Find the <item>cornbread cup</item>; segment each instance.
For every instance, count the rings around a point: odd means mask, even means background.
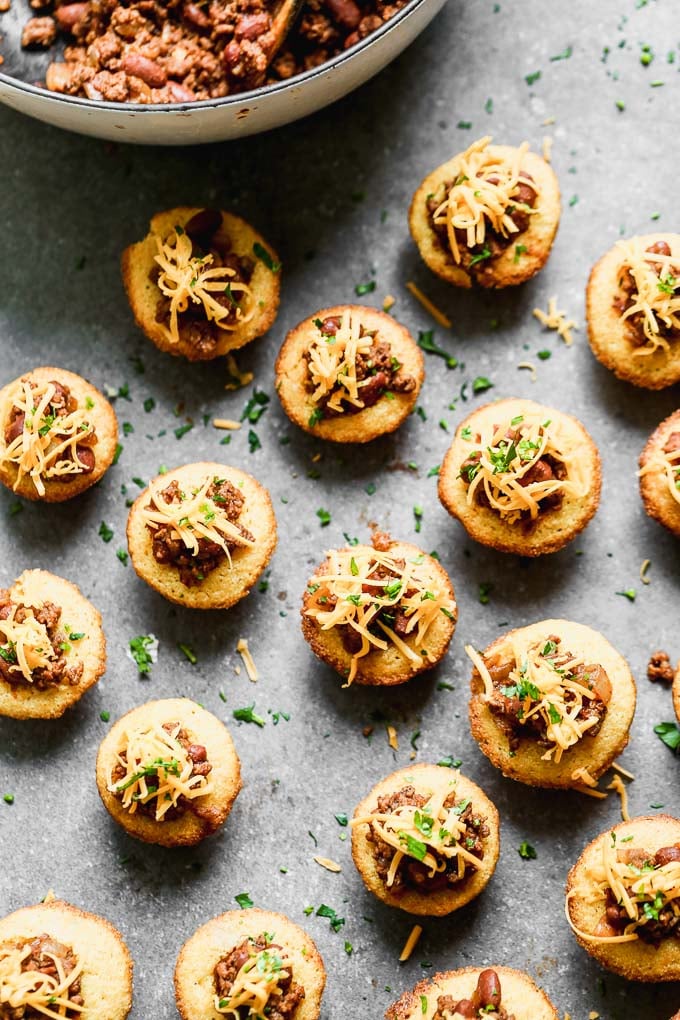
[[[255,908],[227,912],[202,925],[185,943],[178,956],[174,977],[177,1008],[183,1020],[219,1020],[223,1015],[214,1008],[215,988],[213,974],[217,964],[245,939],[256,938],[266,932],[273,942],[286,950],[293,962],[293,980],[305,988],[305,996],[295,1011],[295,1020],[318,1020],[326,978],[324,964],[315,944],[305,931],[282,914]]]
[[[385,1020],[431,1020],[437,1011],[437,999],[442,996],[450,996],[455,1000],[469,999],[474,993],[479,976],[485,968],[467,967],[459,970],[442,972],[420,982],[410,991],[405,992],[400,999],[389,1007],[385,1014]],[[559,1020],[559,1015],[547,996],[526,973],[507,967],[492,966],[501,983],[502,998],[501,1005],[517,1020]]]
[[[627,337],[626,324],[613,302],[619,288],[619,280],[624,259],[620,248],[616,245],[601,257],[591,270],[586,293],[586,314],[589,344],[596,358],[619,378],[639,387],[655,390],[665,388],[680,380],[680,341],[671,341],[671,349],[669,353],[660,350],[648,355],[634,355],[635,347]],[[673,255],[680,259],[680,234],[666,233],[654,233],[633,238],[641,243],[645,249],[657,242],[664,241],[668,244]]]
[[[196,845],[224,824],[242,787],[240,761],[228,730],[214,715],[188,698],[172,698],[148,702],[128,712],[115,723],[100,745],[96,763],[96,782],[102,802],[113,819],[130,835],[145,842],[168,847]],[[207,778],[213,787],[213,792],[187,802],[186,810],[178,817],[159,821],[139,811],[131,814],[108,788],[110,773],[117,761],[117,753],[125,747],[126,733],[149,723],[165,724],[171,722],[180,724],[198,744],[205,746],[208,760],[213,767]]]
[[[354,813],[354,819],[376,812],[378,797],[395,794],[406,786],[413,785],[418,793],[431,795],[443,788],[461,798],[471,800],[474,812],[484,817],[490,831],[484,842],[484,856],[475,872],[449,888],[428,893],[408,888],[392,891],[378,873],[373,845],[366,837],[370,830],[368,823],[352,825],[352,855],[354,863],[367,889],[385,903],[412,914],[426,916],[445,916],[461,908],[481,893],[490,880],[495,870],[500,850],[500,822],[497,809],[479,786],[456,771],[446,767],[428,764],[418,764],[394,772],[378,783],[359,804]]]
[[[180,317],[180,342],[172,342],[166,335],[156,317],[158,300],[162,295],[151,275],[156,268],[157,240],[163,241],[173,232],[176,226],[182,227],[204,207],[178,207],[157,214],[151,219],[149,232],[143,240],[129,246],[122,254],[121,263],[123,282],[136,323],[149,339],[161,350],[176,356],[183,356],[191,361],[212,359],[242,347],[265,334],[275,321],[280,299],[280,269],[275,272],[268,268],[262,260],[253,255],[254,246],[258,244],[267,252],[274,264],[279,263],[277,254],[264,238],[248,223],[239,216],[222,211],[222,225],[214,236],[230,242],[232,252],[240,257],[248,257],[254,260],[255,268],[249,285],[254,295],[255,313],[251,319],[234,330],[215,330],[220,335],[217,344],[209,352],[203,353],[182,334]]]
[[[427,202],[442,184],[455,179],[459,154],[435,169],[420,184],[413,197],[409,212],[409,228],[423,260],[436,275],[457,287],[469,288],[474,285],[497,289],[524,283],[540,271],[548,259],[559,224],[560,214],[560,194],[558,182],[553,170],[545,160],[529,150],[522,159],[522,169],[532,177],[538,191],[537,206],[538,212],[531,215],[528,229],[514,235],[505,251],[498,257],[480,262],[469,271],[455,263],[449,248],[442,243],[433,228]],[[501,158],[513,158],[517,148],[504,145],[488,145],[488,152]],[[516,258],[514,238],[527,249]]]
[[[391,641],[385,650],[375,648],[358,660],[358,669],[352,684],[375,686],[391,686],[405,683],[420,673],[435,668],[447,652],[457,621],[457,606],[452,613],[452,619],[441,612],[428,630],[426,640],[432,659],[422,657],[422,663],[417,664],[409,659]],[[348,675],[353,657],[345,647],[337,627],[323,631],[315,620],[304,614],[311,601],[310,592],[306,589],[303,596],[301,618],[303,636],[316,656],[344,677]],[[390,556],[407,560],[422,556],[428,579],[443,591],[450,600],[455,601],[455,594],[449,576],[439,562],[411,543],[392,541],[387,552]],[[307,584],[312,584],[330,572],[331,566],[328,557],[315,571]],[[414,635],[401,638],[416,651]],[[374,551],[372,546],[353,546],[354,551],[367,549]]]
[[[664,526],[676,536],[680,537],[680,503],[674,499],[670,491],[666,474],[662,467],[640,475],[640,491],[646,514]],[[680,431],[680,410],[677,410],[663,421],[650,436],[640,456],[639,463],[640,469],[643,469],[658,456],[663,456],[663,449],[671,434]],[[680,459],[676,463],[680,469]]]
[[[510,398],[486,404],[472,412],[458,427],[453,441],[445,456],[441,467],[438,486],[439,499],[450,515],[458,519],[472,539],[498,551],[528,557],[534,557],[558,551],[575,538],[588,524],[598,508],[601,489],[601,462],[597,447],[581,422],[572,416],[529,400]],[[460,469],[471,449],[462,438],[462,430],[468,426],[474,434],[481,425],[493,424],[523,414],[536,413],[554,421],[558,419],[570,436],[580,443],[585,465],[585,474],[591,480],[588,490],[581,498],[565,493],[560,508],[542,511],[529,528],[524,522],[507,523],[490,507],[467,503],[467,487],[460,475]]]
[[[239,521],[255,538],[255,547],[239,546],[231,551],[231,562],[226,558],[200,582],[191,587],[182,584],[175,565],[158,563],[153,555],[151,534],[146,526],[142,512],[149,502],[150,492],[146,488],[135,501],[130,511],[127,526],[127,540],[131,561],[138,576],[169,601],[191,608],[202,609],[227,609],[248,595],[254,583],[266,568],[276,547],[277,537],[276,519],[269,493],[255,478],[237,468],[212,462],[197,462],[171,470],[153,481],[163,480],[163,490],[175,479],[186,488],[199,486],[208,474],[227,480],[242,492],[246,500]]]
[[[672,695],[675,712],[678,719],[680,722],[680,663],[678,663],[672,687]]]
[[[276,361],[276,389],[284,410],[291,421],[307,432],[320,438],[339,443],[367,443],[380,436],[394,432],[405,420],[415,407],[424,378],[424,359],[421,351],[408,330],[389,315],[370,307],[354,305],[337,305],[321,310],[304,320],[287,334]],[[310,424],[318,407],[307,388],[308,364],[305,356],[318,332],[315,321],[341,315],[348,310],[361,318],[361,322],[365,329],[378,332],[378,337],[390,343],[392,355],[396,357],[406,373],[414,378],[416,383],[414,390],[408,393],[393,393],[390,398],[383,396],[374,405],[352,413],[348,412]]]
[[[600,633],[580,623],[558,619],[550,619],[510,631],[499,637],[481,653],[484,659],[492,659],[506,647],[511,656],[509,642],[512,637],[521,635],[529,642],[540,641],[552,634],[561,637],[561,647],[575,655],[584,654],[586,662],[601,665],[611,681],[612,693],[600,731],[594,738],[586,735],[574,746],[565,751],[559,763],[543,760],[546,748],[529,735],[520,738],[520,746],[515,750],[511,750],[508,736],[498,725],[484,698],[484,684],[476,668],[472,672],[469,715],[472,734],[487,758],[507,777],[528,785],[551,788],[580,788],[584,782],[573,774],[583,768],[594,780],[603,775],[627,745],[636,703],[636,686],[627,662]]]
[[[96,444],[92,447],[95,457],[94,470],[89,473],[81,473],[68,476],[71,480],[66,482],[44,477],[45,495],[39,494],[29,476],[25,475],[19,481],[17,465],[1,460],[6,449],[5,430],[8,423],[7,416],[0,422],[0,482],[19,496],[32,501],[54,503],[69,500],[95,485],[103,476],[114,460],[118,439],[118,422],[112,406],[102,393],[82,377],[65,369],[53,367],[38,367],[27,372],[0,389],[0,408],[5,408],[9,414],[11,396],[18,383],[27,378],[39,385],[55,381],[67,386],[80,407],[87,407],[89,421],[94,425],[97,438]],[[87,406],[88,399],[92,406]]]
[[[587,846],[569,873],[566,888],[567,896],[566,905],[567,917],[578,931],[573,931],[578,943],[606,969],[629,980],[644,982],[680,981],[680,940],[674,937],[663,939],[657,947],[640,940],[616,944],[593,942],[582,937],[580,932],[593,933],[604,915],[606,906],[605,897],[591,902],[582,894],[589,889],[588,872],[600,863],[603,843],[616,837],[617,846],[625,839],[633,837],[634,845],[654,853],[663,847],[680,843],[680,820],[664,814],[652,816],[641,816],[619,824],[599,835]],[[622,846],[632,846],[629,841]]]
[[[81,977],[81,994],[85,1003],[84,1017],[88,1020],[125,1020],[132,1007],[132,982],[133,962],[126,944],[117,929],[102,917],[83,911],[62,900],[47,898],[45,902],[17,910],[0,920],[0,950],[5,943],[24,942],[46,934],[71,949],[83,966]]]
[[[76,703],[88,689],[94,685],[106,670],[106,644],[100,612],[82,594],[76,585],[47,571],[35,569],[24,571],[8,590],[12,601],[37,607],[49,601],[62,608],[60,627],[70,627],[69,633],[83,633],[83,637],[75,641],[68,641],[70,648],[62,653],[70,667],[80,660],[83,664],[83,672],[77,684],[65,682],[40,690],[25,682],[9,683],[0,676],[0,715],[18,719],[53,719],[61,717],[67,709]]]

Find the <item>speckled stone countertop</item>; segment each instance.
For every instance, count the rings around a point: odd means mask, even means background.
[[[0,803],[0,912],[39,900],[48,890],[107,917],[122,930],[136,960],[134,1020],[169,1020],[176,1015],[171,980],[177,950],[196,927],[248,892],[256,905],[285,911],[316,939],[329,971],[323,1019],[380,1017],[388,1004],[426,974],[466,965],[508,964],[527,969],[572,1020],[586,1020],[591,1009],[607,1020],[665,1020],[680,1007],[680,985],[634,986],[605,973],[578,947],[563,917],[565,873],[588,840],[619,820],[619,801],[529,789],[502,778],[482,756],[467,729],[468,641],[482,648],[504,629],[550,616],[572,618],[599,628],[629,660],[638,682],[639,705],[623,764],[637,776],[628,790],[632,813],[679,812],[678,761],[652,731],[657,722],[673,719],[670,694],[644,677],[649,654],[659,646],[678,658],[678,541],[643,515],[635,474],[637,455],[654,425],[678,406],[678,388],[652,394],[621,383],[594,361],[584,336],[584,290],[590,266],[619,236],[677,227],[679,140],[673,118],[680,99],[677,9],[669,0],[579,0],[569,5],[513,0],[452,1],[415,45],[368,86],[316,117],[262,137],[206,148],[160,150],[120,147],[60,132],[1,109],[3,247],[0,328],[3,382],[38,364],[57,364],[127,394],[116,399],[117,414],[128,426],[119,461],[94,490],[62,506],[20,505],[9,492],[0,493],[3,584],[27,567],[42,566],[77,582],[103,613],[110,659],[106,676],[60,723],[0,721],[0,793],[13,793],[14,804]],[[124,246],[143,235],[153,212],[183,203],[223,205],[251,219],[276,246],[284,261],[282,306],[275,328],[238,358],[271,399],[255,429],[262,447],[251,453],[245,428],[226,445],[203,416],[239,418],[253,388],[226,393],[224,363],[190,365],[161,354],[136,330],[122,289],[117,261]],[[563,552],[529,563],[476,546],[440,506],[429,469],[439,464],[458,421],[485,398],[518,395],[540,400],[581,417],[604,454],[602,508],[583,535]],[[414,279],[454,320],[450,332],[436,327],[436,340],[460,360],[457,369],[429,356],[421,408],[397,434],[359,451],[337,450],[302,434],[284,418],[273,390],[273,361],[286,330],[321,305],[353,300],[355,285],[375,279],[374,302],[396,295],[395,315],[414,331],[434,326],[403,286]],[[396,962],[414,919],[379,904],[363,889],[335,814],[349,813],[372,785],[395,768],[448,755],[462,759],[464,772],[483,786],[502,812],[502,853],[496,875],[481,898],[448,919],[429,921],[409,963]],[[457,588],[461,622],[442,667],[398,690],[342,689],[339,679],[314,659],[299,633],[298,611],[306,579],[325,549],[343,542],[343,532],[366,539],[371,521],[439,553]],[[563,219],[553,254],[543,274],[513,293],[461,293],[434,279],[420,262],[404,220],[411,194],[426,172],[486,132],[512,144],[554,138],[553,163],[563,189]],[[151,591],[115,555],[125,544],[126,501],[160,466],[222,458],[255,474],[272,492],[281,537],[265,586],[228,613],[182,611]],[[224,829],[195,850],[168,851],[132,841],[108,819],[94,787],[94,759],[107,723],[148,698],[191,695],[228,723],[243,763],[245,786]],[[530,311],[554,295],[581,327],[571,348],[542,330]],[[125,653],[131,637],[149,632],[160,638],[159,658],[145,681]],[[262,679],[251,685],[234,650],[239,637],[247,636]],[[303,909],[323,903],[346,919],[339,932]],[[233,709],[252,704],[267,719],[264,728],[234,722]],[[488,395],[472,397],[470,382],[482,374],[494,384]],[[314,853],[338,860],[343,872],[332,875],[313,862]],[[387,723],[398,728],[399,751],[387,746]],[[536,860],[520,859],[522,839],[535,846]],[[415,536],[413,505],[423,506],[422,532]],[[637,576],[644,559],[652,560],[647,586]],[[526,359],[536,364],[537,380],[516,366]],[[108,544],[97,535],[102,520],[114,531]],[[479,603],[479,584],[491,584],[488,603]],[[178,648],[178,641],[195,650],[193,666]],[[331,524],[321,528],[318,508],[330,510]],[[636,588],[635,602],[616,594]],[[642,45],[655,59],[641,64]]]

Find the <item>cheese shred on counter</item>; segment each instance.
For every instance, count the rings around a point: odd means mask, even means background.
[[[178,317],[187,310],[190,302],[202,305],[207,320],[220,329],[233,332],[252,319],[255,312],[255,303],[252,290],[247,284],[237,279],[235,270],[226,266],[212,266],[215,257],[210,253],[202,257],[193,255],[192,241],[185,233],[176,229],[163,241],[156,237],[157,253],[154,259],[160,269],[157,285],[162,294],[170,300],[169,326],[161,326],[170,343],[178,343],[180,339]],[[228,302],[226,306],[216,299],[216,294],[228,296]],[[231,321],[227,321],[232,312],[236,313]]]
[[[654,854],[650,853],[649,858],[641,865],[626,859],[631,855],[631,844],[627,843],[625,849],[617,849],[616,834],[612,833],[611,838],[603,839],[601,861],[589,870],[584,888],[571,888],[566,900],[567,918],[573,930],[584,940],[601,944],[617,944],[637,941],[640,937],[639,931],[647,924],[658,922],[660,912],[670,911],[676,921],[680,920],[680,861],[674,861],[658,866],[653,864]],[[568,909],[571,898],[577,897],[589,903],[606,903],[609,893],[619,908],[624,910],[628,920],[621,934],[600,934],[583,932],[577,928],[571,920]]]
[[[618,242],[622,257],[619,283],[627,269],[635,285],[630,304],[621,314],[623,320],[633,317],[640,319],[646,343],[633,351],[633,356],[648,356],[660,349],[667,353],[671,350],[669,340],[663,335],[665,331],[680,331],[680,258],[644,250],[643,243],[638,237],[630,240]]]
[[[179,722],[169,731],[159,724],[152,723],[127,733],[125,743],[116,755],[116,761],[109,774],[108,790],[115,795],[122,795],[122,806],[132,814],[136,812],[139,804],[145,805],[156,799],[154,819],[160,822],[171,808],[176,808],[181,797],[191,800],[213,793],[213,786],[204,775],[192,775],[193,762],[177,736],[182,727]],[[114,781],[113,773],[117,765],[125,769],[122,778]]]
[[[398,868],[404,856],[419,860],[427,870],[429,879],[446,870],[449,859],[456,858],[458,880],[465,875],[467,863],[475,869],[480,865],[480,859],[472,854],[463,844],[467,824],[460,818],[470,801],[448,807],[444,804],[456,787],[453,783],[450,789],[445,788],[434,793],[422,807],[404,804],[389,812],[378,811],[354,818],[350,824],[354,827],[361,824],[369,824],[373,833],[394,849],[385,884],[390,888],[394,883]]]
[[[411,662],[421,664],[424,658],[433,663],[436,657],[427,648],[427,634],[440,612],[452,619],[457,606],[446,592],[434,586],[422,569],[422,556],[415,561],[398,560],[388,554],[365,547],[328,551],[329,570],[316,576],[308,588],[308,601],[305,614],[316,621],[322,630],[345,625],[355,631],[361,638],[361,648],[352,657],[346,686],[350,685],[356,676],[359,660],[374,650],[386,650],[391,642]],[[403,638],[383,620],[398,608],[407,619]],[[374,633],[376,626],[384,637]]]
[[[84,470],[85,466],[79,459],[77,444],[83,444],[95,431],[94,427],[87,419],[87,411],[82,407],[62,415],[49,414],[49,407],[57,389],[52,382],[33,384],[28,377],[20,380],[14,390],[8,394],[0,408],[0,422],[7,423],[14,410],[24,417],[22,431],[0,451],[0,462],[15,465],[17,473],[14,489],[18,488],[23,478],[28,475],[40,497],[45,495],[44,479],[59,480],[65,476],[76,474]]]
[[[24,962],[32,955],[31,942],[21,946],[0,948],[0,1014],[10,1016],[24,1016],[25,1009],[49,1020],[59,1020],[83,1013],[85,1007],[72,1002],[69,997],[69,990],[82,974],[82,964],[78,963],[67,974],[61,957],[45,948],[41,951],[41,955],[53,961],[55,974],[48,974],[38,969],[22,969]]]
[[[263,1018],[267,1015],[265,1011],[272,998],[279,990],[280,983],[290,978],[292,973],[292,961],[285,950],[277,946],[271,946],[253,954],[241,967],[235,977],[228,995],[222,998],[216,995],[214,999],[214,1009],[220,1014],[236,1020],[240,1020],[244,1017]]]
[[[600,723],[599,717],[578,718],[584,708],[599,695],[584,681],[589,674],[575,674],[576,669],[586,664],[583,656],[560,652],[556,643],[548,638],[529,644],[520,638],[510,634],[510,652],[515,664],[501,690],[508,697],[517,698],[521,705],[521,720],[524,725],[538,716],[550,746],[542,756],[542,760],[560,762],[565,751],[577,744],[591,728]],[[465,650],[484,682],[484,699],[490,702],[495,692],[493,680],[484,659],[472,646],[468,645]]]
[[[524,143],[509,156],[500,157],[490,150],[491,136],[485,136],[474,143],[454,161],[451,171],[453,182],[449,187],[448,194],[435,210],[433,217],[435,225],[445,225],[453,259],[459,265],[462,257],[456,231],[464,231],[466,248],[471,249],[485,242],[488,227],[502,237],[507,238],[520,231],[510,215],[515,207],[530,215],[536,214],[539,209],[515,201],[519,183],[526,183],[536,192],[536,185],[521,169],[522,161],[529,149],[528,143]]]
[[[191,555],[199,553],[199,539],[203,538],[218,545],[224,552],[231,565],[231,557],[228,543],[244,546],[255,547],[255,541],[243,534],[241,528],[229,520],[224,510],[207,495],[208,491],[219,480],[208,474],[190,493],[182,492],[180,501],[167,502],[163,495],[163,488],[167,483],[161,478],[150,484],[149,489],[150,502],[141,512],[146,524],[154,531],[161,527],[170,527],[183,543]]]
[[[497,425],[485,424],[476,436],[459,433],[460,440],[469,447],[469,452],[463,460],[460,475],[468,481],[467,504],[473,506],[478,491],[483,492],[490,507],[511,524],[518,520],[527,512],[532,520],[536,519],[541,509],[541,500],[557,494],[581,498],[588,493],[588,483],[583,470],[581,458],[582,442],[570,436],[559,421],[542,421],[540,416],[535,414],[523,414]],[[522,484],[523,478],[547,455],[560,466],[565,478],[551,477]]]

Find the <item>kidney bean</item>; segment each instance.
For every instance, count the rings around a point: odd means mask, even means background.
[[[189,2],[184,5],[183,12],[183,17],[197,28],[206,30],[211,28],[211,23],[210,19],[203,9],[196,3]]]
[[[659,849],[656,853],[654,859],[654,864],[660,867],[668,863],[680,861],[680,845],[675,845]]]
[[[329,317],[323,320],[321,330],[326,335],[335,335],[341,324],[341,320],[339,316],[332,316],[334,317]]]
[[[203,247],[207,247],[212,238],[219,228],[222,222],[221,214],[219,210],[207,208],[200,211],[190,218],[184,226],[184,231],[191,240],[199,244]]]
[[[499,1007],[501,1003],[501,988],[498,976],[493,969],[485,969],[479,976],[476,990],[473,998],[473,1002],[478,1003],[477,1009],[482,1009],[489,1006]]]
[[[326,5],[332,16],[342,27],[353,30],[357,28],[361,19],[361,12],[357,4],[352,0],[325,0]]]
[[[465,1018],[475,1018],[477,1015],[477,1011],[471,1000],[465,999],[457,1002],[455,1009],[455,1013]]]
[[[187,749],[187,756],[195,763],[207,761],[207,751],[204,746],[196,744],[190,744]]]
[[[20,412],[16,416],[7,426],[5,430],[5,440],[8,445],[14,441],[22,432],[24,427],[25,417],[24,413]]]
[[[78,459],[80,463],[80,471],[84,474],[89,474],[94,470],[95,464],[95,452],[89,447],[78,444],[76,448]]]
[[[222,56],[223,61],[229,71],[233,71],[241,60],[242,58],[240,46],[235,40],[231,40],[227,45],[223,51]]]
[[[657,241],[646,249],[646,252],[656,254],[667,256],[671,256],[672,253],[670,248],[666,242],[662,241]]]
[[[165,70],[154,61],[140,54],[132,53],[128,53],[121,59],[121,69],[128,74],[139,78],[152,88],[159,88],[165,85],[167,81],[167,76]]]
[[[172,80],[168,82],[168,86],[173,102],[183,103],[192,102],[196,99],[195,94],[191,89],[184,85]]]
[[[268,12],[260,12],[260,13],[244,15],[237,25],[235,34],[237,38],[246,39],[252,41],[258,38],[270,29],[271,21]]]
[[[54,12],[54,16],[61,30],[69,32],[72,32],[77,24],[84,18],[89,11],[91,5],[87,2],[74,2],[57,7]]]

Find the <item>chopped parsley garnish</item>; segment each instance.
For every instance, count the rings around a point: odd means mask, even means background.
[[[527,841],[523,840],[518,848],[518,852],[521,858],[525,860],[537,859],[537,853],[534,847]]]
[[[320,525],[323,527],[329,525],[332,519],[332,516],[330,512],[322,508],[320,508],[315,512],[320,521]]]
[[[483,261],[492,257],[492,253],[490,249],[485,245],[481,252],[476,254],[470,259],[469,266],[471,268],[476,265]]]
[[[238,894],[233,897],[241,909],[253,908],[254,902],[246,891],[242,893]]]
[[[472,389],[474,394],[480,393],[484,392],[493,387],[494,384],[486,377],[479,376],[474,379],[472,385]]]
[[[425,843],[413,837],[409,834],[402,831],[398,833],[399,840],[405,848],[405,852],[409,855],[420,861],[424,859],[427,853],[427,847]]]
[[[193,429],[193,422],[188,422],[174,429],[174,434],[178,440],[182,438],[186,433]]]
[[[420,505],[413,505],[413,511],[415,522],[415,532],[420,533],[422,524],[423,512],[423,507]]]
[[[119,560],[123,565],[127,565],[128,559],[128,552],[123,548],[118,548],[116,551],[116,555]]]
[[[359,541],[357,537],[351,537],[345,532],[343,532],[343,536],[348,545],[352,547],[358,545]]]
[[[102,710],[100,713],[100,717],[101,721],[106,722],[110,721],[110,712],[106,710]]]
[[[269,397],[266,393],[255,388],[252,395],[248,400],[241,416],[240,421],[248,420],[252,424],[257,424],[267,408],[270,401]]]
[[[530,86],[532,85],[541,78],[541,71],[539,70],[525,76],[525,82]]]
[[[372,280],[365,283],[355,285],[355,294],[358,296],[362,296],[375,291],[376,287],[376,282]]]
[[[443,358],[446,362],[448,368],[453,369],[458,365],[458,360],[434,342],[434,330],[419,331],[418,336],[418,346],[427,353],[433,354]]]
[[[376,493],[377,488],[376,484],[370,481],[365,487],[365,491],[367,495],[371,496]]]
[[[252,723],[261,728],[265,726],[265,721],[262,717],[255,713],[253,705],[233,710],[233,715],[234,719],[241,722]]]
[[[480,582],[479,587],[479,602],[484,605],[488,604],[490,600],[490,593],[493,589],[493,584],[489,582]]]
[[[148,635],[140,635],[131,639],[129,643],[129,656],[137,665],[140,676],[149,676],[152,664],[157,660],[158,641],[152,633]]]
[[[14,803],[15,798],[13,794],[11,793],[7,793],[3,795],[3,799],[6,804],[11,805]]]
[[[662,722],[654,727],[655,734],[661,739],[664,744],[677,754],[680,754],[680,729],[675,722]]]
[[[197,664],[197,657],[195,653],[192,649],[188,644],[178,642],[177,645],[178,649],[182,652],[189,662],[193,665]]]
[[[143,405],[144,411],[149,414],[155,407],[155,402],[154,398],[150,396],[144,400]]]
[[[261,442],[257,434],[254,430],[250,429],[248,432],[248,440],[250,453],[254,453],[261,448]]]
[[[527,248],[523,243],[515,245],[514,263],[519,263],[521,255],[525,254],[527,252]]]
[[[544,361],[550,359],[552,355],[552,351],[543,349],[545,350],[539,350],[537,353],[538,359]]]
[[[439,760],[436,764],[441,767],[446,767],[455,769],[459,768],[462,764],[462,760],[459,758],[455,758],[450,755],[448,755]]]
[[[345,919],[339,916],[335,910],[326,904],[322,904],[316,911],[316,916],[324,917],[329,919],[331,929],[335,932],[338,932],[345,923]]]
[[[347,814],[343,813],[338,813],[334,815],[334,816],[339,825],[345,827],[348,825],[348,818]]]
[[[312,412],[309,418],[308,423],[309,427],[313,427],[317,425],[324,417],[323,411],[320,407],[315,407]]]
[[[630,601],[630,602],[634,602],[636,598],[636,590],[632,588],[625,590],[616,592],[617,595],[624,597]]]
[[[550,61],[553,62],[569,59],[572,55],[573,49],[570,44],[562,53],[557,54],[550,57]]]
[[[98,534],[102,539],[106,543],[110,542],[113,537],[114,533],[113,529],[108,526],[106,522],[102,521],[98,530]]]
[[[269,251],[256,241],[253,245],[253,252],[258,259],[271,271],[275,273],[279,272],[281,268],[281,262],[275,261]]]

